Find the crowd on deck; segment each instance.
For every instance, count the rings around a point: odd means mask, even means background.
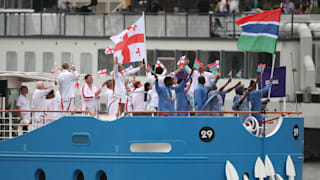
[[[120,64],[116,57],[114,65],[114,70],[110,73],[113,78],[106,81],[98,87],[93,85],[94,80],[92,75],[88,74],[84,77],[85,83],[80,89],[82,104],[80,109],[75,109],[75,84],[79,79],[79,75],[74,66],[70,66],[67,62],[63,63],[61,72],[58,77],[58,79],[52,86],[45,88],[43,82],[37,82],[36,89],[33,93],[31,104],[27,98],[28,90],[28,86],[22,86],[20,95],[17,100],[16,105],[18,110],[36,110],[49,111],[62,110],[66,111],[83,110],[89,110],[96,114],[98,113],[98,100],[103,89],[106,85],[105,95],[106,111],[107,115],[119,117],[124,116],[127,112],[150,111],[224,111],[225,96],[234,89],[236,93],[233,99],[232,111],[249,111],[251,106],[251,111],[261,111],[261,104],[270,100],[261,101],[261,93],[266,92],[271,86],[272,79],[263,89],[256,90],[257,83],[261,77],[259,76],[256,81],[252,80],[247,88],[240,82],[231,87],[226,88],[232,80],[231,78],[221,87],[216,86],[221,76],[218,72],[211,72],[205,71],[206,66],[200,62],[198,69],[191,68],[187,57],[175,72],[168,73],[163,64],[159,61],[153,66],[148,65],[146,69],[143,63],[138,67],[129,69],[124,69],[122,64]],[[73,113],[41,112],[35,112],[33,115],[35,128],[51,122],[62,116],[74,114]],[[31,123],[31,112],[22,112],[18,114],[21,117],[20,124],[26,126]],[[145,83],[135,80],[135,74],[141,70],[145,70],[146,74]],[[187,116],[191,113],[185,113],[161,112],[158,116]],[[198,112],[193,115],[198,116],[223,116],[223,112],[211,113],[202,113]],[[263,116],[260,114],[252,114],[259,122],[263,121]],[[250,115],[246,113],[240,113],[242,122]],[[131,74],[134,77],[132,81],[128,81]]]

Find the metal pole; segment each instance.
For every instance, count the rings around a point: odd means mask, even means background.
[[[146,22],[145,24],[146,20],[145,13],[143,10],[142,16],[143,14],[144,26],[144,41],[145,55],[145,68],[146,68],[148,64],[147,57],[146,41]],[[147,71],[146,74],[147,76]]]
[[[273,54],[272,65],[271,73],[271,77],[269,78],[273,78],[273,75],[275,66],[275,62],[276,54]],[[270,98],[271,91],[271,87],[268,91],[268,98]]]
[[[292,11],[291,16],[291,38],[293,38],[293,27],[294,15]]]
[[[296,112],[298,112],[298,107],[297,96],[296,91],[295,78],[295,74],[296,70],[297,69],[293,68],[293,56],[292,52],[290,53],[291,57],[291,61],[292,71],[293,77],[292,75],[293,79],[293,84],[294,96],[296,108]]]
[[[9,138],[12,138],[12,112],[9,112]]]

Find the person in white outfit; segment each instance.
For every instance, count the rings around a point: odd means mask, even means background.
[[[122,64],[118,64],[118,59],[119,58],[115,57],[114,72],[114,94],[119,100],[119,110],[116,116],[122,115],[123,111],[124,113],[124,109],[126,102],[127,98],[126,97],[126,76],[133,74],[134,74],[144,67],[144,64],[141,64],[140,67],[134,68],[131,70],[126,72],[122,72],[123,68]]]
[[[74,110],[75,96],[75,86],[74,82],[79,80],[79,74],[75,71],[75,67],[73,65],[71,69],[72,71],[69,70],[69,64],[66,62],[64,62],[62,66],[63,69],[61,73],[59,74],[58,79],[58,84],[59,90],[61,97],[61,110],[72,111]]]
[[[49,93],[46,97],[46,110],[49,111],[60,111],[61,109],[61,99],[60,95],[58,91],[55,94],[53,90],[49,92]],[[61,113],[57,112],[47,112],[46,119],[46,124],[50,123],[61,117]]]
[[[229,5],[229,9],[230,13],[239,13],[239,0],[228,0]]]
[[[30,110],[30,106],[29,101],[27,97],[28,91],[28,87],[26,86],[21,86],[20,90],[20,94],[16,102],[16,109],[19,110]],[[18,112],[18,115],[20,118],[18,129],[18,135],[22,135],[23,133],[23,131],[28,131],[28,126],[31,120],[31,113],[29,112]]]
[[[55,85],[45,89],[44,84],[42,81],[38,81],[36,87],[37,89],[34,91],[32,101],[32,109],[35,110],[46,110],[46,95],[51,91],[52,91],[57,83],[55,80]],[[38,128],[44,125],[46,120],[46,113],[42,112],[35,112],[35,118],[34,123],[35,121],[34,127],[37,128]]]
[[[107,88],[106,89],[104,96],[105,96],[106,110],[107,115],[110,116],[115,116],[118,111],[118,104],[119,104],[118,100],[114,95],[113,91],[113,87],[112,80],[107,80],[106,83]]]
[[[98,113],[97,102],[97,101],[99,98],[99,94],[101,93],[101,89],[105,86],[106,82],[105,82],[100,86],[102,87],[96,88],[93,84],[93,78],[91,74],[86,74],[84,80],[85,78],[85,85],[81,88],[82,106],[82,110],[87,110],[91,111],[96,114]]]

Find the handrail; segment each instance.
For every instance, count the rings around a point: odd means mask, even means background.
[[[237,113],[241,114],[245,114],[249,113],[254,114],[261,114],[259,113],[268,114],[299,114],[303,114],[302,112],[284,111],[273,112],[269,112],[261,111],[263,112],[255,111],[132,111],[127,113],[139,113],[143,114],[156,113],[198,113],[202,114],[207,113],[216,113],[233,114]]]
[[[54,112],[69,113],[88,113],[93,116],[95,116],[95,113],[91,111],[88,110],[84,111],[68,111],[62,110],[64,111],[56,110],[0,110],[0,113],[5,112],[3,113],[8,112]]]

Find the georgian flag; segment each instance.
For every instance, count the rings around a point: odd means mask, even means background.
[[[143,61],[143,59],[146,59],[145,40],[145,31],[144,20],[144,16],[143,16],[139,18],[137,22],[119,34],[114,36],[110,38],[116,45],[114,49],[114,57],[118,57],[118,62],[122,64],[133,62]]]
[[[184,66],[185,60],[185,56],[181,56],[183,57],[180,57],[179,62],[178,60],[177,66],[182,67]]]
[[[159,61],[161,60],[157,60],[155,67],[159,67],[164,68],[164,65]]]
[[[114,49],[110,46],[106,48],[105,51],[105,55],[113,54],[114,53]]]
[[[59,73],[63,70],[56,64],[55,64],[55,68],[58,73]]]
[[[107,69],[103,69],[98,71],[98,76],[99,78],[106,77],[107,73]]]

